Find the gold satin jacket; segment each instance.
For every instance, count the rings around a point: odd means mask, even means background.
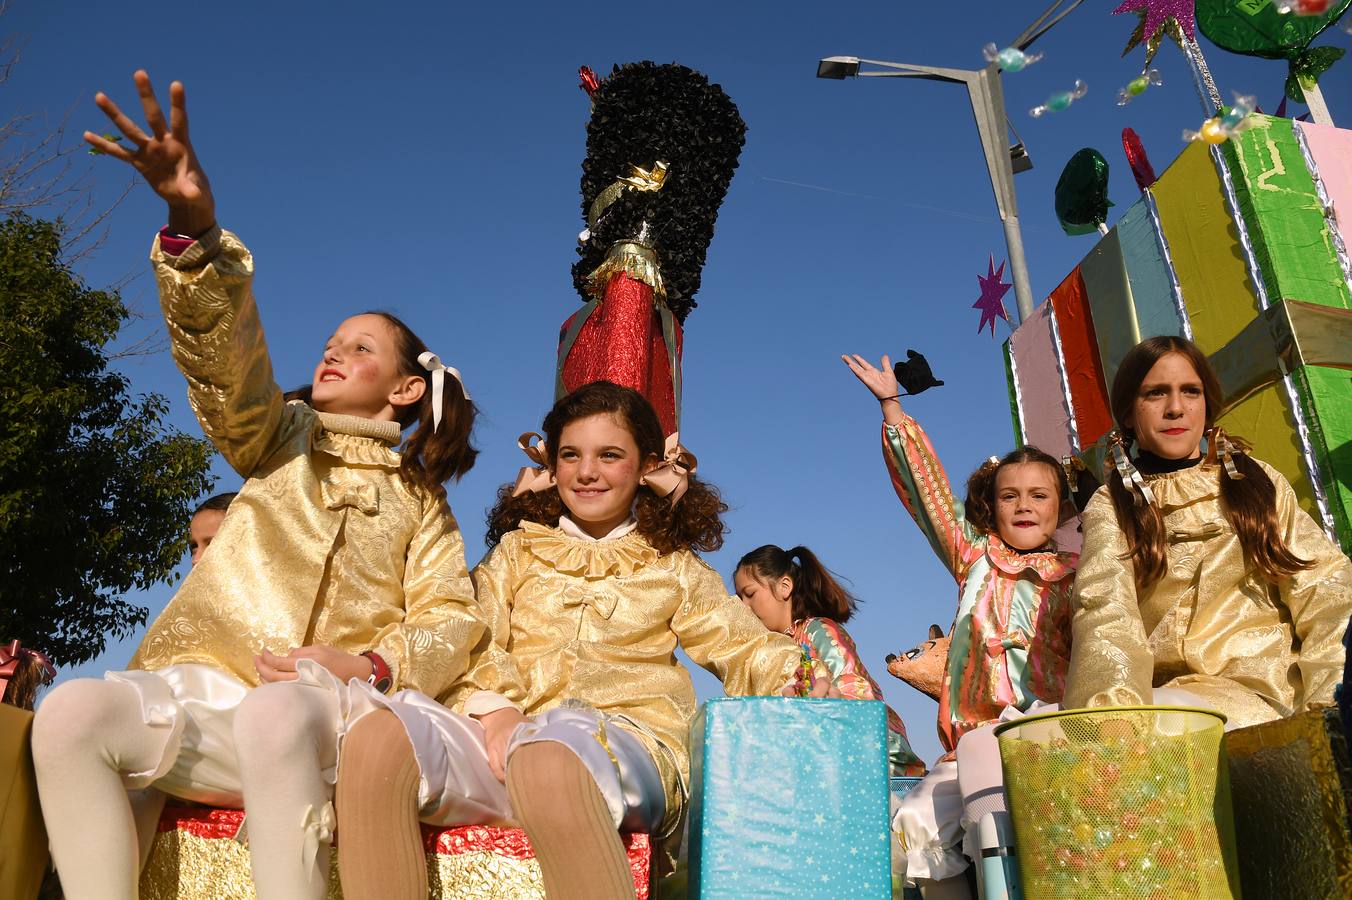
[[[401,433],[397,423],[319,413],[302,403],[285,403],[275,382],[251,288],[252,257],[235,235],[215,229],[176,258],[162,252],[157,238],[151,253],[175,361],[187,379],[189,399],[205,433],[245,481],[210,548],[148,631],[129,667],[152,670],[179,663],[201,663],[222,669],[250,686],[260,682],[251,657],[263,647],[277,653],[316,643],[353,653],[374,649],[389,663],[397,688],[413,688],[433,697],[444,696],[466,668],[470,651],[483,632],[465,560],[462,536],[445,500],[406,482],[399,474]]]
[[[570,536],[558,528],[524,521],[518,530],[508,533],[473,573],[477,594],[488,628],[466,678],[462,703],[477,691],[496,692],[531,715],[578,700],[603,713],[625,717],[654,760],[666,788],[667,814],[662,838],[679,823],[689,776],[689,726],[697,707],[690,675],[673,655],[678,643],[690,658],[719,677],[728,695],[773,695],[794,677],[801,651],[788,636],[768,630],[744,604],[729,595],[720,575],[691,551],[660,555],[639,532],[596,542]]]
[[[1144,598],[1137,595],[1127,544],[1105,486],[1096,493],[1082,515],[1084,542],[1075,588],[1072,649],[1064,702],[1066,708],[1151,703],[1152,687],[1178,687],[1198,695],[1226,714],[1234,727],[1256,724],[1331,701],[1344,664],[1342,637],[1352,611],[1352,564],[1299,506],[1290,484],[1270,466],[1260,462],[1276,487],[1276,513],[1284,540],[1294,553],[1314,565],[1273,587],[1246,565],[1239,540],[1221,507],[1219,466],[1204,463],[1177,472],[1144,476],[1164,517],[1168,544],[1166,573]]]

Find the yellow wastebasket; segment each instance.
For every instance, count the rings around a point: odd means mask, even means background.
[[[1099,898],[1157,900],[1227,900],[1240,896],[1223,732],[1224,716],[1214,711],[1185,707],[1110,707],[1029,715],[996,728],[1016,842],[1016,849],[1025,897],[1039,900]]]

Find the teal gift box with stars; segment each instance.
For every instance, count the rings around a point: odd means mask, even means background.
[[[703,704],[692,726],[692,759],[688,862],[690,897],[707,898],[786,897],[801,898],[890,898],[889,791],[886,749],[886,707],[878,701],[757,697],[714,699]]]

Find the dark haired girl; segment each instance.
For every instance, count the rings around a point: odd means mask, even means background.
[[[287,403],[275,382],[252,291],[252,257],[237,237],[218,228],[208,182],[189,141],[183,85],[171,85],[168,122],[143,71],[136,78],[150,134],[138,127],[102,93],[95,100],[127,137],[122,145],[86,132],[92,146],[135,167],[169,206],[169,224],[150,251],[175,360],[188,381],[190,401],[206,434],[245,481],[210,553],[204,554],[146,635],[126,672],[68,682],[53,690],[36,716],[32,741],[44,818],[66,898],[132,898],[163,795],[246,809],[253,878],[261,900],[318,900],[326,895],[337,748],[346,710],[335,693],[312,684],[369,680],[384,690],[405,686],[440,696],[459,678],[482,631],[457,525],[446,503],[443,482],[468,470],[476,454],[468,440],[475,413],[457,375],[439,365],[408,327],[388,314],[360,314],[342,321],[323,346],[308,403]],[[160,802],[129,807],[128,789],[154,788]]]
[[[1222,402],[1218,380],[1206,357],[1188,340],[1166,335],[1145,340],[1126,354],[1115,376],[1110,400],[1122,440],[1114,451],[1116,465],[1084,511],[1084,562],[1077,582],[1073,653],[1064,700],[1069,707],[1185,701],[1214,707],[1227,714],[1227,728],[1260,723],[1331,701],[1346,658],[1341,639],[1352,608],[1352,565],[1301,507],[1290,484],[1270,466],[1246,455],[1244,443],[1214,427]]]
[[[721,679],[729,695],[770,694],[787,690],[799,665],[799,648],[787,637],[767,631],[695,552],[722,545],[721,501],[715,490],[694,476],[694,458],[666,440],[653,407],[636,391],[607,382],[592,382],[561,398],[544,420],[545,442],[531,449],[541,468],[524,470],[515,486],[505,485],[490,516],[490,553],[474,572],[477,596],[491,630],[477,651],[454,711],[418,695],[374,699],[388,710],[363,718],[347,736],[339,784],[340,866],[345,895],[352,900],[426,897],[426,875],[417,819],[441,825],[519,821],[532,841],[550,899],[634,897],[634,889],[619,831],[647,831],[664,843],[679,833],[689,775],[688,727],[696,706],[690,676],[673,655],[677,646]]]
[[[763,545],[741,557],[734,572],[735,592],[770,630],[786,634],[829,670],[834,687],[844,699],[884,700],[882,690],[868,672],[843,624],[852,617],[857,603],[808,548],[799,546],[786,550],[775,545]],[[900,717],[888,707],[888,757],[892,776],[917,776],[925,774],[925,765],[913,752]]]
[[[959,600],[941,685],[938,729],[946,753],[922,783],[903,800],[899,816],[908,849],[908,877],[926,886],[960,877],[976,850],[975,825],[985,813],[1003,810],[998,755],[972,752],[973,763],[967,764],[959,740],[1000,720],[1007,711],[1025,712],[1036,703],[1059,703],[1070,654],[1071,591],[1077,556],[1057,551],[1052,537],[1059,524],[1074,511],[1069,484],[1059,461],[1030,445],[987,461],[969,478],[965,503],[956,500],[944,469],[920,425],[902,411],[890,360],[884,355],[881,370],[857,354],[842,359],[882,405],[883,452],[895,491],[959,586]],[[959,843],[965,840],[968,851],[965,858]]]

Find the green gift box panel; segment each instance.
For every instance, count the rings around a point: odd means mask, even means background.
[[[1102,471],[1103,447],[1112,424],[1107,391],[1126,352],[1143,338],[1171,333],[1191,338],[1215,363],[1226,399],[1219,424],[1252,444],[1254,455],[1272,464],[1292,483],[1304,507],[1352,552],[1352,273],[1346,248],[1352,235],[1352,131],[1254,114],[1250,126],[1221,146],[1190,143],[1146,193],[1128,208],[1110,230],[1010,338],[1005,349],[1015,430],[1019,439],[1059,455],[1079,455],[1096,475]]]

